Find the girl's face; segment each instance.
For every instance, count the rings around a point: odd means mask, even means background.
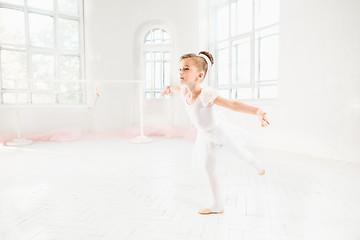
[[[205,74],[201,71],[199,69],[196,65],[195,60],[194,60],[191,58],[185,58],[180,61],[180,68],[179,70],[180,84],[185,85],[193,85],[197,83],[200,83],[204,75]]]

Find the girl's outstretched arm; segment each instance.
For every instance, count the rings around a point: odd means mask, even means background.
[[[269,125],[269,123],[265,116],[267,114],[264,112],[259,108],[255,107],[239,102],[227,99],[220,96],[219,96],[215,99],[214,103],[219,106],[227,108],[234,111],[247,113],[257,115],[262,127]]]
[[[163,88],[162,96],[170,94],[172,92],[178,95],[180,94],[180,87],[178,86],[165,86],[164,90]]]

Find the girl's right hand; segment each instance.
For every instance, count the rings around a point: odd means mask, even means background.
[[[258,109],[256,113],[256,114],[258,118],[261,123],[261,126],[264,127],[270,125],[270,124],[267,119],[265,115],[268,113],[262,111],[261,109]]]
[[[162,96],[170,94],[171,92],[170,86],[165,86],[165,88],[163,90],[162,95],[161,93]]]

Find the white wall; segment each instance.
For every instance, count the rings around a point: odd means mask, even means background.
[[[316,1],[306,0],[281,0],[280,30],[280,65],[279,98],[274,102],[247,102],[261,107],[267,112],[272,126],[264,128],[259,127],[253,116],[240,116],[232,113],[228,113],[232,121],[239,122],[258,134],[263,140],[264,145],[271,147],[345,160],[360,161],[360,14],[360,1],[354,0],[339,1],[335,0],[320,0]]]

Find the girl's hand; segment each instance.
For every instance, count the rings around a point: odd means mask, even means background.
[[[167,95],[171,93],[170,86],[165,86],[165,88],[163,90],[162,95],[161,93],[162,96]]]
[[[264,127],[270,125],[270,124],[267,120],[265,116],[267,114],[260,109],[258,109],[256,113],[256,114],[258,118],[261,123],[261,126]]]

